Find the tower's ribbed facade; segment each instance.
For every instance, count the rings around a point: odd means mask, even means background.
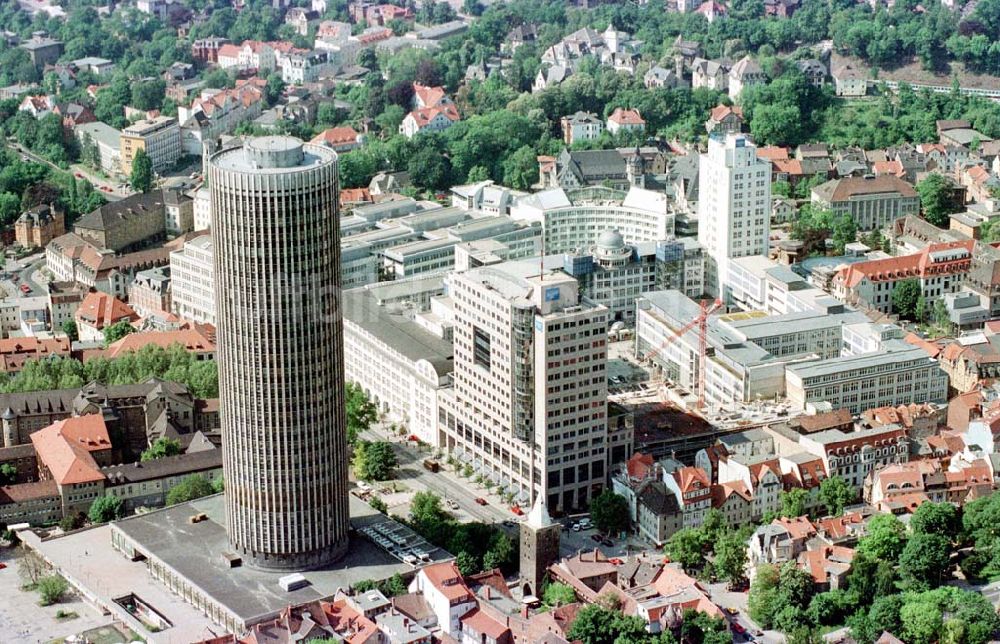
[[[261,568],[287,570],[314,568],[342,556],[348,546],[347,448],[343,397],[344,393],[342,322],[338,299],[340,271],[337,156],[333,151],[288,137],[263,137],[211,156],[209,168],[213,223],[219,371],[228,531],[231,544],[247,564]]]

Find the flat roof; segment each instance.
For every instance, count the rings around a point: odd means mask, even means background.
[[[118,130],[100,121],[96,121],[78,125],[74,127],[74,132],[79,136],[83,133],[87,134],[96,142],[110,147],[116,150],[119,148],[121,132]]]
[[[225,527],[225,510],[224,495],[218,494],[114,522],[112,526],[132,540],[147,557],[157,559],[243,621],[250,623],[277,613],[289,605],[296,605],[328,597],[365,579],[386,579],[396,573],[405,573],[414,570],[361,536],[354,536],[347,554],[342,560],[322,569],[300,572],[311,584],[297,590],[287,592],[281,589],[278,580],[289,572],[267,572],[244,566],[230,568],[221,554],[231,551]],[[379,520],[382,516],[351,494],[350,503],[352,525],[358,526]],[[209,519],[191,524],[188,518],[201,513],[206,514]]]
[[[345,321],[356,325],[412,361],[427,360],[434,366],[439,375],[450,373],[453,369],[453,344],[434,335],[421,327],[412,319],[404,314],[393,312],[389,308],[379,305],[374,295],[367,289],[363,287],[345,291],[342,296]]]
[[[881,351],[855,356],[845,356],[819,361],[790,365],[786,369],[803,379],[826,375],[831,375],[849,369],[858,369],[885,364],[892,364],[908,360],[923,360],[929,363],[933,361],[923,349],[898,340],[885,343],[885,348]]]

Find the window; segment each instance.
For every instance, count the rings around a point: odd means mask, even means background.
[[[489,372],[491,364],[491,341],[489,335],[484,331],[478,327],[474,327],[473,331],[474,339],[474,363],[484,368]]]

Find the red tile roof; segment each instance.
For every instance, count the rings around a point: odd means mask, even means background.
[[[437,86],[427,86],[414,82],[413,85],[414,96],[418,106],[423,107],[434,107],[442,104],[448,102],[447,94],[443,87]]]
[[[638,110],[634,109],[625,109],[620,107],[615,109],[613,113],[608,118],[609,122],[614,122],[620,125],[645,125],[645,121],[641,116]]]
[[[855,263],[841,269],[834,279],[849,288],[855,288],[866,278],[873,282],[893,281],[916,277],[925,277],[930,274],[950,274],[967,272],[971,266],[972,255],[975,240],[930,244],[919,253]],[[967,252],[966,256],[948,260],[934,261],[931,254],[964,248]]]
[[[451,562],[444,562],[425,567],[422,571],[426,576],[429,582],[443,595],[452,602],[461,601],[473,601],[473,595],[465,583],[460,572],[455,564]]]
[[[762,147],[758,147],[756,152],[757,157],[771,161],[784,160],[789,158],[789,151],[787,148],[778,146],[766,146]]]
[[[626,467],[628,475],[634,479],[645,479],[652,471],[654,463],[654,459],[651,455],[637,452],[626,462]]]
[[[95,291],[87,294],[76,313],[77,322],[83,322],[99,330],[112,325],[120,321],[135,321],[140,317],[124,302],[106,293]]]
[[[318,144],[325,144],[333,146],[338,146],[356,144],[357,142],[358,133],[351,126],[343,126],[339,127],[328,128],[313,138],[309,143]]]
[[[216,348],[214,342],[199,330],[192,328],[179,330],[169,331],[151,331],[129,334],[111,344],[102,352],[102,356],[109,359],[118,357],[126,353],[137,352],[147,346],[156,346],[166,349],[177,343],[190,352],[201,354],[215,353]]]
[[[474,635],[485,635],[487,639],[498,641],[510,635],[510,629],[495,620],[478,609],[474,609],[461,618],[460,620],[464,627],[470,629]]]
[[[743,115],[742,108],[738,106],[718,105],[710,111],[710,118],[712,121],[719,122],[731,114],[734,114],[742,119]]]
[[[65,419],[33,433],[30,437],[39,459],[51,473],[53,478],[60,486],[64,485],[100,481],[105,479],[91,453],[111,449],[111,444],[107,429],[102,416],[94,414]]]
[[[419,108],[410,112],[409,116],[416,121],[418,128],[422,128],[427,126],[431,122],[441,113],[450,120],[454,122],[461,119],[456,107],[452,104],[448,104],[437,107]]]

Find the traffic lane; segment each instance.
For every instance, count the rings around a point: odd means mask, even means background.
[[[489,500],[485,507],[476,503],[476,498],[487,498],[482,494],[477,494],[467,481],[459,480],[450,473],[443,470],[437,473],[430,472],[423,467],[423,461],[427,459],[428,455],[409,446],[406,441],[393,437],[388,438],[377,431],[370,429],[362,433],[362,437],[367,440],[389,442],[397,458],[397,479],[403,482],[414,483],[413,487],[433,492],[442,498],[442,502],[446,504],[448,499],[454,500],[459,506],[459,511],[471,520],[489,523],[510,519],[513,515]],[[449,508],[449,512],[457,512]]]

